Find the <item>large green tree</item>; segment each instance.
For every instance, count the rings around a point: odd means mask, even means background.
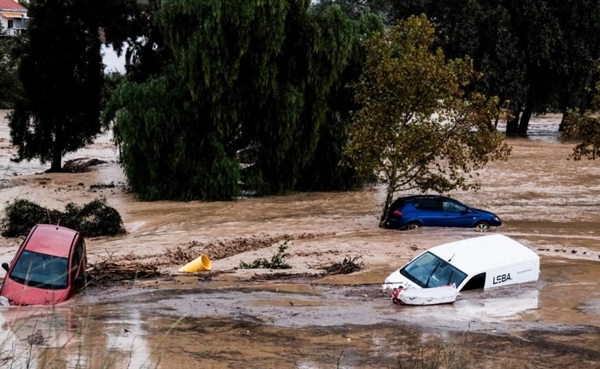
[[[128,0],[63,0],[47,1],[31,0],[28,10],[30,20],[23,45],[20,51],[22,56],[19,68],[19,75],[24,91],[23,98],[19,100],[10,116],[11,140],[18,149],[16,160],[39,158],[42,163],[51,161],[51,171],[61,171],[62,157],[65,153],[74,151],[90,143],[100,130],[101,91],[104,77],[101,50],[101,35],[107,43],[113,43],[118,50],[127,36],[130,17],[135,10],[135,2]]]
[[[457,59],[447,60],[441,49],[435,47],[436,39],[435,28],[425,16],[409,18],[365,41],[367,57],[363,75],[354,87],[361,109],[356,112],[350,132],[350,141],[347,149],[354,165],[359,172],[375,175],[380,183],[386,186],[386,200],[383,207],[382,222],[386,220],[394,196],[398,191],[411,190],[445,192],[458,188],[467,189],[477,188],[480,184],[472,178],[472,172],[480,169],[491,160],[506,158],[510,151],[491,123],[500,115],[496,98],[488,99],[479,93],[466,93],[466,87],[477,78],[469,59]]]
[[[133,86],[135,80],[123,86],[112,108],[124,165],[135,191],[144,199],[174,198],[177,191],[166,190],[172,183],[171,178],[183,176],[178,198],[208,200],[232,198],[239,192],[241,180],[248,189],[262,194],[279,193],[294,188],[303,170],[313,160],[322,123],[326,120],[328,93],[345,66],[356,37],[355,25],[335,7],[322,12],[312,11],[308,0],[255,0],[239,3],[193,0],[166,0],[161,3],[156,17],[164,43],[173,54],[173,62],[160,77],[150,78],[148,86]],[[167,112],[163,106],[151,107],[137,100],[145,98],[143,93],[159,93],[152,86],[160,81],[176,92],[176,96],[163,102],[174,106],[171,119],[157,119],[153,112]],[[153,143],[172,134],[176,125],[185,133],[175,135],[178,139],[160,147],[162,157],[176,157],[179,165],[163,166],[145,158],[159,157],[159,148]],[[137,178],[149,178],[144,186],[135,186]],[[232,163],[240,163],[241,170],[235,169]],[[186,168],[187,172],[179,173],[177,168]],[[137,127],[148,127],[144,132]]]
[[[168,199],[185,200],[198,199],[229,200],[239,195],[239,166],[235,158],[227,155],[217,133],[206,124],[201,110],[192,100],[189,92],[175,75],[175,68],[171,66],[165,69],[161,75],[152,77],[143,83],[127,82],[122,84],[114,94],[108,108],[109,112],[116,115],[114,133],[121,152],[121,161],[131,187],[142,200]]]
[[[334,191],[355,189],[363,185],[370,177],[364,178],[350,165],[344,151],[348,138],[349,128],[351,124],[351,113],[360,108],[355,99],[349,85],[356,82],[362,73],[362,68],[366,58],[366,53],[362,41],[375,32],[384,30],[381,17],[366,10],[358,14],[352,14],[355,19],[355,39],[352,43],[352,50],[344,68],[333,85],[327,98],[327,112],[326,117],[319,129],[319,138],[313,158],[301,173],[296,186],[296,190],[313,191]],[[320,2],[315,8],[318,12],[328,11],[329,7],[337,5],[328,5],[324,2]]]

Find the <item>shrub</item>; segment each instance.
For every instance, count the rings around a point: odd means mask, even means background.
[[[6,207],[5,212],[5,216],[0,222],[2,230],[1,234],[5,237],[16,237],[28,234],[31,229],[35,224],[42,223],[53,223],[57,219],[52,219],[49,210],[31,201],[23,199],[18,199]]]
[[[66,210],[64,217],[71,223],[69,227],[63,223],[67,227],[79,230],[85,237],[93,237],[109,235],[116,235],[125,233],[121,217],[117,210],[107,205],[105,198],[99,198],[87,204],[80,208],[74,203],[70,203],[66,206]]]
[[[272,256],[270,261],[265,258],[260,258],[255,260],[251,263],[240,262],[240,269],[257,269],[261,268],[266,269],[288,269],[291,267],[284,260],[290,255],[284,251],[288,248],[287,239],[284,243],[279,246],[278,253]]]
[[[36,224],[58,224],[79,231],[84,237],[110,236],[126,233],[121,217],[117,210],[107,205],[105,198],[99,198],[81,207],[73,203],[67,204],[64,212],[48,209],[28,200],[22,199],[17,199],[5,209],[5,215],[0,222],[1,235],[5,237],[13,237],[26,236]]]

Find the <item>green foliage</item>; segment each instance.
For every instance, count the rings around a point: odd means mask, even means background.
[[[582,141],[575,146],[573,152],[569,157],[574,160],[580,160],[583,158],[594,160],[600,156],[600,117],[598,117],[597,112],[600,108],[600,81],[596,82],[592,104],[590,109],[584,111],[577,109],[569,110],[565,117],[565,128],[563,134],[566,139],[576,139]],[[595,115],[591,109],[596,110]],[[600,72],[600,66],[597,71]]]
[[[345,67],[334,83],[327,98],[327,110],[326,117],[319,129],[319,140],[314,154],[314,158],[301,173],[296,186],[297,190],[314,191],[351,190],[362,186],[365,181],[350,164],[344,151],[351,123],[351,112],[359,109],[359,104],[355,101],[352,90],[348,86],[356,82],[361,74],[366,57],[366,53],[361,41],[375,32],[383,30],[383,25],[380,17],[367,10],[360,15],[354,23],[355,34],[351,52],[347,60]],[[320,2],[316,8],[320,11],[328,11],[327,2]]]
[[[132,189],[141,200],[155,200],[162,199],[185,200],[199,199],[210,200],[230,200],[238,196],[239,167],[236,161],[227,155],[217,133],[206,123],[196,104],[192,103],[188,92],[180,85],[172,74],[173,68],[168,68],[163,76],[153,78],[142,84],[131,82],[123,83],[116,91],[107,109],[109,117],[112,113],[115,117],[114,135],[121,150],[121,161]]]
[[[126,78],[124,74],[123,74],[118,71],[110,71],[104,74],[104,81],[101,92],[101,102],[100,100],[102,110],[106,109],[108,102],[120,84],[125,81]]]
[[[99,198],[81,207],[73,203],[66,204],[65,212],[62,216],[63,221],[60,223],[66,227],[78,230],[86,237],[94,237],[110,235],[111,236],[125,233],[125,231],[121,217],[117,210],[107,205],[105,198]]]
[[[158,48],[162,40],[174,57],[171,65],[168,57],[160,59],[168,65],[150,78],[133,78],[118,91],[109,107],[106,120],[114,120],[117,139],[122,148],[122,161],[133,189],[142,199],[227,200],[236,198],[242,186],[258,194],[274,194],[294,189],[307,167],[321,158],[315,156],[321,132],[335,132],[336,126],[322,127],[327,117],[329,92],[343,69],[357,39],[356,25],[342,14],[337,7],[317,12],[310,11],[310,0],[247,1],[240,4],[217,1],[183,0],[165,0],[153,16],[161,34],[156,36]],[[322,148],[330,157],[327,168],[340,166],[342,135],[334,148]],[[157,58],[148,57],[152,64]]]
[[[337,75],[343,67],[350,49],[353,34],[352,23],[336,8],[317,14],[309,11],[309,1],[246,1],[242,5],[210,1],[187,0],[183,1],[165,1],[161,10],[160,22],[167,43],[174,53],[180,78],[184,81],[192,97],[219,135],[218,140],[226,144],[226,152],[232,156],[242,149],[249,149],[247,153],[252,159],[252,165],[246,168],[248,185],[261,193],[279,193],[293,188],[300,171],[313,157],[318,138],[319,127],[325,118],[327,94]]]
[[[17,68],[19,57],[15,51],[21,42],[21,38],[17,36],[13,36],[9,37],[5,35],[5,32],[0,24],[0,109],[12,109],[22,95],[23,91],[21,83],[18,77],[18,70]]]
[[[277,253],[272,256],[270,261],[265,258],[259,258],[255,260],[251,263],[240,262],[239,268],[242,269],[289,269],[290,267],[284,260],[290,255],[286,251],[288,247],[287,240],[279,246]]]
[[[4,216],[0,222],[1,235],[5,237],[13,237],[26,236],[36,224],[58,224],[79,231],[86,237],[109,236],[123,234],[125,230],[119,212],[106,204],[106,199],[100,198],[80,207],[73,203],[66,204],[65,212],[47,209],[33,202],[23,199],[17,199],[6,207]]]
[[[15,237],[27,235],[33,226],[39,223],[54,223],[47,209],[44,208],[37,204],[25,199],[17,199],[6,207],[5,211],[5,215],[0,222],[0,227],[2,230],[2,236],[7,237]]]
[[[358,20],[366,14],[376,14],[380,20],[387,15],[390,11],[392,0],[321,0],[317,2],[313,2],[313,7],[318,11],[336,6],[340,8],[342,12],[351,18],[351,19]]]
[[[148,0],[146,5],[140,4],[140,10],[134,14],[133,20],[134,29],[132,33],[136,35],[131,37],[128,41],[128,45],[125,56],[127,76],[128,80],[138,83],[146,82],[149,78],[158,76],[166,65],[172,62],[173,56],[171,50],[165,45],[162,34],[156,21],[157,11],[159,7],[159,0]]]
[[[600,57],[600,2],[593,0],[557,1],[539,0],[513,0],[498,2],[479,0],[426,0],[418,1],[401,0],[392,2],[391,15],[398,18],[424,13],[434,20],[443,37],[440,41],[447,56],[455,58],[467,55],[473,58],[475,68],[483,73],[483,77],[472,87],[488,96],[498,96],[502,105],[508,105],[516,119],[511,119],[507,128],[508,133],[526,133],[532,113],[546,113],[550,111],[564,112],[571,108],[585,109],[589,103],[589,90],[596,60]]]
[[[102,42],[98,31],[102,28],[106,42],[114,42],[118,49],[126,37],[128,14],[135,6],[134,0],[116,0],[105,1],[87,0],[76,1],[64,0],[48,1],[32,0],[28,10],[30,20],[24,41],[19,51],[22,56],[19,68],[19,76],[24,88],[23,98],[18,101],[10,117],[11,141],[18,148],[16,160],[39,158],[42,163],[52,161],[51,170],[60,171],[62,155],[74,151],[90,143],[100,131],[101,92],[103,81],[103,66],[100,50]]]
[[[471,172],[479,170],[491,160],[505,159],[510,151],[503,138],[494,128],[492,123],[500,114],[497,97],[489,99],[479,93],[466,94],[465,89],[477,76],[469,59],[456,59],[447,61],[441,49],[433,48],[436,42],[435,29],[425,16],[410,18],[364,41],[368,54],[363,74],[354,87],[355,97],[362,107],[355,114],[347,150],[355,168],[365,176],[375,174],[379,182],[387,186],[387,194],[382,220],[387,216],[387,210],[396,192],[410,190],[445,192],[458,188],[465,189],[478,189],[479,183],[473,180]]]

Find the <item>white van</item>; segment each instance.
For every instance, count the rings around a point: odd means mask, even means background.
[[[406,288],[431,288],[454,284],[458,291],[482,288],[486,289],[536,281],[539,279],[540,265],[539,256],[533,251],[513,239],[500,234],[493,234],[449,243],[434,247],[420,254],[404,266],[387,277],[384,282],[383,289]]]

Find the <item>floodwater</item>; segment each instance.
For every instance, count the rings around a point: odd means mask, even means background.
[[[481,174],[482,189],[476,192],[453,192],[452,197],[479,208],[495,211],[505,224],[492,232],[503,232],[528,246],[542,256],[541,281],[512,288],[462,293],[453,305],[426,307],[395,306],[378,288],[386,275],[426,248],[442,243],[479,235],[468,229],[420,229],[406,233],[377,228],[383,195],[378,188],[346,193],[296,193],[281,197],[246,198],[233,202],[198,203],[138,202],[125,190],[125,179],[116,162],[117,156],[109,136],[100,137],[95,144],[67,157],[99,158],[108,162],[81,174],[43,174],[45,167],[36,162],[12,163],[7,127],[0,123],[0,211],[14,198],[26,198],[60,210],[69,202],[85,203],[101,195],[122,214],[128,233],[121,237],[88,239],[89,260],[93,262],[108,255],[160,257],[160,252],[195,243],[223,243],[239,240],[291,237],[289,261],[292,273],[315,273],[321,265],[342,260],[346,256],[363,255],[364,271],[349,275],[279,281],[250,281],[253,274],[274,274],[268,271],[233,270],[241,263],[275,254],[279,241],[212,261],[214,271],[229,271],[207,282],[180,276],[93,289],[55,308],[15,307],[0,309],[0,367],[27,368],[179,368],[184,365],[205,368],[422,368],[410,358],[419,357],[426,363],[440,363],[442,368],[563,368],[600,367],[600,235],[597,210],[600,205],[600,161],[567,161],[573,144],[561,142],[557,135],[558,115],[534,118],[529,138],[508,139],[514,150],[508,162],[491,163]],[[21,240],[0,238],[0,262],[9,262]],[[115,187],[99,188],[92,185],[113,183]],[[179,265],[166,265],[165,270],[175,272]]]

